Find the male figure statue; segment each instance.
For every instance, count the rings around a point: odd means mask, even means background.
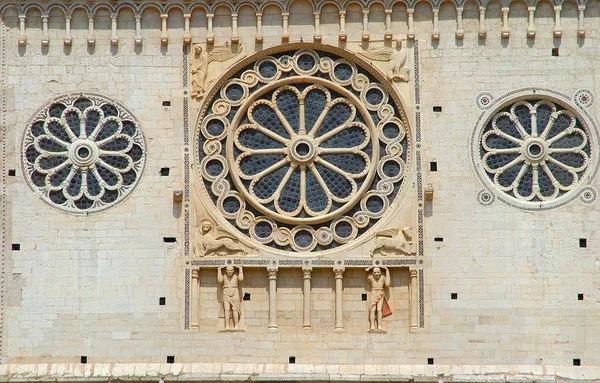
[[[382,322],[382,318],[386,317],[392,314],[392,312],[385,297],[384,288],[390,286],[390,273],[387,267],[382,267],[385,271],[385,276],[383,279],[380,267],[375,267],[369,273],[367,278],[371,288],[371,293],[369,309],[369,315],[370,331],[383,331]]]
[[[200,45],[196,45],[194,48],[194,53],[196,65],[192,67],[191,71],[192,77],[192,92],[190,96],[198,99],[203,97],[205,92],[205,86],[207,74],[208,60],[208,54],[204,52]]]
[[[239,282],[243,281],[243,268],[238,266],[238,275],[235,274],[233,266],[227,266],[225,270],[225,276],[222,272],[223,267],[219,267],[217,271],[217,279],[219,283],[222,283],[222,293],[221,297],[222,305],[222,316],[225,320],[225,330],[230,330],[230,319],[233,319],[234,330],[237,330],[241,314],[241,305],[239,287]]]

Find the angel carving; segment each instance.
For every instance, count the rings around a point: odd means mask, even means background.
[[[408,255],[415,254],[414,244],[412,235],[410,233],[411,227],[407,227],[402,229],[393,228],[376,233],[376,237],[375,244],[370,255],[373,256],[378,250],[381,255],[385,256],[393,254],[404,254]]]
[[[370,48],[358,53],[368,58],[375,61],[388,62],[386,73],[388,80],[395,82],[408,82],[410,78],[410,70],[405,66],[408,56],[408,49],[402,49],[400,46],[400,42],[398,42],[399,50],[397,49],[387,47],[375,48]]]
[[[214,234],[212,232],[212,223],[206,220],[201,222],[200,227],[200,232],[202,236],[201,240],[193,247],[197,256],[201,257],[210,256],[222,256],[239,254],[244,255],[248,254],[247,250],[232,237],[224,233]]]
[[[211,52],[206,52],[201,45],[194,45],[194,56],[191,70],[192,80],[192,91],[190,96],[196,99],[200,99],[204,96],[206,89],[210,83],[207,79],[209,65],[214,62],[224,62],[239,55],[245,56],[244,50],[244,45],[240,44],[236,52],[233,52],[230,46],[215,47]]]

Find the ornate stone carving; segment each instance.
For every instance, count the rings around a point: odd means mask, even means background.
[[[389,287],[391,279],[389,269],[386,267],[382,267],[385,271],[385,277],[382,276],[381,268],[377,267],[373,268],[367,268],[368,275],[367,279],[370,287],[370,297],[368,314],[369,316],[370,332],[383,332],[382,319],[392,314],[392,312],[385,295],[385,288]]]
[[[202,220],[198,226],[200,238],[194,246],[194,252],[197,257],[214,256],[243,256],[248,255],[248,251],[247,247],[241,244],[238,240],[224,232],[220,232],[219,229],[213,228],[213,224],[207,220]]]
[[[375,48],[371,47],[358,53],[372,60],[377,61],[388,62],[386,70],[387,79],[393,82],[408,82],[410,79],[410,69],[405,66],[408,56],[408,48],[402,48],[400,39],[397,43],[397,48],[391,48],[387,47]]]
[[[198,168],[206,191],[219,214],[240,231],[259,243],[284,251],[306,252],[331,249],[356,239],[385,214],[404,178],[409,147],[406,118],[385,87],[370,79],[382,76],[367,71],[350,60],[321,51],[298,49],[246,61],[224,78],[220,89],[211,90],[211,101],[199,115],[197,128]]]
[[[243,273],[243,269],[240,265],[236,276],[234,266],[227,266],[225,270],[225,276],[222,271],[223,267],[218,267],[217,272],[217,279],[220,284],[222,284],[222,289],[220,303],[221,307],[219,317],[224,318],[225,326],[225,330],[239,330],[239,323],[241,316],[241,296],[239,287],[239,283],[243,281],[244,277]],[[231,328],[231,324],[233,324],[233,328]]]
[[[79,93],[57,97],[38,111],[29,121],[22,140],[22,166],[23,172],[30,187],[41,196],[44,201],[63,211],[76,214],[84,214],[101,211],[122,201],[133,189],[139,181],[145,166],[145,140],[137,121],[130,111],[118,102],[99,95]]]
[[[234,52],[234,46],[219,46],[215,47],[208,53],[202,45],[198,44],[193,46],[193,57],[191,65],[192,87],[191,97],[199,100],[203,98],[205,92],[211,81],[207,78],[210,64],[214,62],[223,62],[236,57],[240,58],[245,56],[244,48],[244,44],[235,45],[237,47]]]
[[[383,256],[404,254],[407,255],[413,255],[417,253],[411,232],[411,227],[406,227],[402,229],[395,228],[389,229],[376,233],[375,244],[371,252],[371,256],[374,256],[377,252]]]

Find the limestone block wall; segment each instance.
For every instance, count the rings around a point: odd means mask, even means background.
[[[574,358],[589,366],[599,366],[600,328],[599,313],[598,204],[583,204],[578,198],[558,208],[540,211],[523,210],[496,199],[489,207],[477,201],[484,186],[470,157],[472,135],[482,110],[475,104],[479,93],[488,91],[495,97],[522,87],[548,88],[571,97],[580,89],[587,89],[598,98],[598,45],[600,2],[593,0],[582,6],[568,0],[556,6],[544,1],[535,4],[468,1],[458,7],[449,1],[433,5],[428,2],[356,5],[318,4],[297,0],[290,4],[210,3],[61,3],[51,6],[28,2],[1,5],[2,79],[2,121],[3,290],[1,355],[4,361],[17,363],[76,362],[85,354],[90,362],[164,362],[169,354],[179,362],[287,363],[291,355],[300,363],[379,364],[426,364],[429,357],[437,364],[493,364],[572,365]],[[411,80],[406,102],[420,106],[421,164],[424,184],[432,183],[434,198],[424,208],[424,329],[409,332],[408,269],[394,269],[390,293],[393,316],[385,320],[387,334],[367,334],[364,269],[346,269],[344,276],[344,333],[334,333],[334,279],[330,268],[315,268],[312,277],[312,330],[302,330],[302,272],[298,269],[280,269],[278,277],[278,333],[268,333],[268,282],[266,269],[247,268],[244,290],[252,299],[243,302],[243,333],[220,332],[215,269],[202,269],[200,276],[199,329],[185,330],[184,242],[185,218],[172,193],[184,184],[184,134],[192,127],[199,105],[192,99],[186,110],[183,103],[190,88],[183,40],[202,44],[212,37],[216,46],[231,44],[237,33],[248,54],[289,41],[314,42],[317,35],[325,43],[358,50],[359,44],[383,46],[387,29],[411,48]],[[52,97],[73,92],[97,93],[122,102],[138,118],[146,139],[147,163],[140,183],[126,200],[103,213],[75,216],[57,211],[39,199],[26,184],[20,166],[21,137],[29,118]],[[599,119],[597,103],[587,110],[593,120]],[[416,115],[411,115],[413,133],[417,128]],[[588,240],[586,249],[578,246],[581,238]],[[345,12],[343,29],[339,11]],[[319,30],[315,24],[315,13],[319,15]]]

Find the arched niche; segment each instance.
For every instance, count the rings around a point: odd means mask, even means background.
[[[510,30],[511,37],[526,38],[528,23],[528,6],[526,2],[520,0],[516,0],[511,3],[509,7],[508,22]]]
[[[183,15],[183,11],[177,7],[172,7],[168,12],[167,26],[169,33],[170,38],[176,37],[177,38],[183,38],[185,23]]]
[[[431,33],[433,30],[433,10],[431,4],[427,1],[420,1],[415,5],[414,20],[414,24],[416,36],[418,39],[422,39],[429,40]]]
[[[213,26],[213,30],[215,37],[215,44],[218,45],[228,43],[230,43],[232,34],[232,19],[231,15],[232,13],[230,8],[224,5],[218,5],[214,12]]]
[[[442,42],[448,41],[453,43],[457,26],[457,12],[455,3],[450,0],[445,0],[440,4],[439,9],[439,20],[440,38]]]
[[[324,40],[337,40],[339,33],[340,28],[339,19],[339,10],[337,6],[333,3],[329,3],[324,5],[321,9],[321,32]]]
[[[362,39],[363,21],[363,10],[361,6],[357,3],[352,3],[347,6],[346,11],[346,29],[348,36],[348,40],[354,41],[358,41]]]
[[[392,8],[391,23],[391,29],[394,35],[406,35],[408,30],[408,24],[407,6],[402,2],[399,1],[394,4]]]
[[[499,0],[493,0],[488,2],[485,11],[485,29],[487,32],[486,45],[491,44],[499,43],[501,37],[502,19],[502,6]]]
[[[314,20],[312,4],[306,0],[294,0],[289,7],[289,32],[291,41],[296,41],[302,39],[306,41],[310,40],[312,38],[314,30]]]
[[[205,42],[207,35],[207,13],[204,8],[200,6],[197,6],[192,9],[190,24],[190,32],[193,37],[193,42]]]
[[[276,5],[272,4],[267,6],[263,9],[263,19],[262,17],[263,24],[263,33],[265,45],[267,44],[271,45],[280,43],[282,34],[282,11],[280,7]]]
[[[142,35],[147,39],[156,40],[160,38],[161,29],[161,25],[162,21],[160,16],[160,12],[155,6],[150,6],[145,8],[142,12],[141,24],[142,30]]]
[[[465,36],[477,36],[479,28],[479,4],[474,0],[467,0],[463,6],[463,27],[465,32]]]
[[[241,42],[245,44],[249,50],[254,50],[255,36],[257,32],[256,12],[255,12],[254,8],[249,5],[242,5],[238,11],[238,32]]]
[[[546,0],[542,0],[537,3],[535,9],[534,16],[536,31],[536,36],[545,39],[551,39],[554,27],[554,6],[550,1]]]
[[[385,18],[386,18],[384,6],[380,2],[375,2],[370,5],[369,10],[369,27],[370,35],[371,39],[376,40],[380,40],[384,38],[385,26]]]

